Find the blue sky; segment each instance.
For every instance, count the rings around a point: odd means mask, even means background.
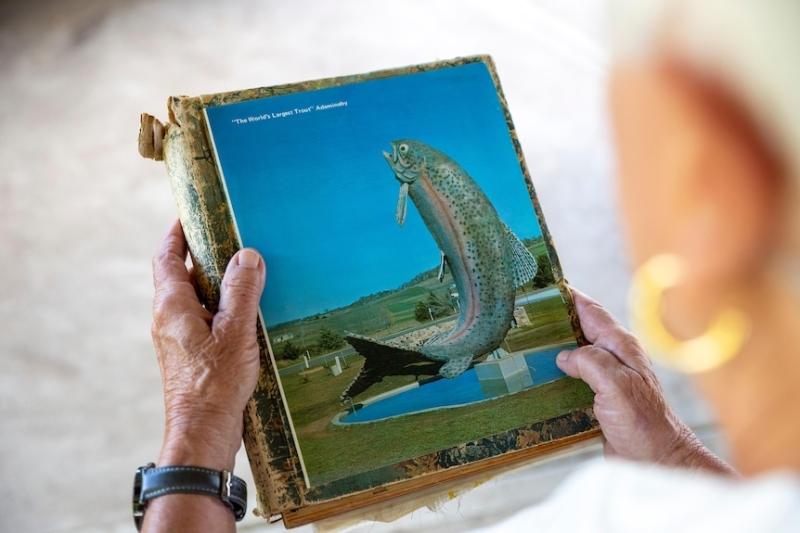
[[[462,66],[349,85],[208,108],[208,120],[243,245],[257,248],[267,260],[268,278],[261,308],[267,326],[347,305],[365,295],[396,287],[421,272],[438,265],[439,251],[411,202],[403,228],[394,221],[399,185],[382,154],[393,140],[408,138],[422,141],[451,156],[482,187],[502,218],[521,239],[541,234],[488,69],[481,62]],[[317,106],[346,102],[346,106],[315,110]]]

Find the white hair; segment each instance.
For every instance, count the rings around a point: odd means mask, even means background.
[[[800,0],[612,0],[612,46],[618,58],[624,60],[640,60],[666,53],[720,80],[746,108],[766,139],[789,167],[796,192],[800,183]]]

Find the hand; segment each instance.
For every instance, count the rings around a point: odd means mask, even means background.
[[[241,443],[244,408],[256,385],[259,371],[259,353],[256,337],[258,303],[265,283],[265,265],[258,253],[251,249],[240,250],[230,261],[222,282],[219,310],[214,315],[199,303],[192,273],[185,266],[187,247],[180,223],[176,221],[163,239],[153,262],[155,290],[152,335],[158,358],[164,387],[166,415],[165,438],[159,465],[180,464],[232,470],[235,455]]]
[[[604,451],[606,455],[632,460],[682,467],[707,469],[732,474],[732,469],[706,449],[688,427],[680,421],[665,400],[663,390],[644,351],[635,337],[627,331],[599,304],[577,290],[571,290],[586,338],[593,344],[570,351],[560,352],[556,361],[558,366],[570,376],[584,380],[595,393],[594,411],[605,436]]]

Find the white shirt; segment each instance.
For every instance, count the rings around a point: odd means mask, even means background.
[[[539,505],[524,509],[503,522],[476,531],[483,533],[512,531],[551,532],[617,532],[646,533],[719,532],[800,532],[800,477],[787,473],[776,473],[749,480],[731,480],[703,473],[668,469],[661,467],[618,461],[596,460],[582,467],[564,481],[548,500]]]

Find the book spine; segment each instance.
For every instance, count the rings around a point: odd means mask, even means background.
[[[210,152],[204,139],[197,139],[198,135],[204,136],[201,117],[193,117],[187,108],[193,107],[190,99],[181,100],[172,98],[172,121],[167,127],[163,148],[163,156],[177,208],[194,267],[200,296],[207,308],[215,313],[219,300],[219,288],[227,263],[239,247],[223,191]]]
[[[172,97],[169,102],[170,122],[166,127],[163,140],[163,157],[195,271],[199,294],[205,306],[213,312],[218,308],[220,286],[227,263],[240,246],[226,197],[207,138],[202,102],[196,98]],[[256,486],[257,514],[267,518],[303,504],[297,480],[300,465],[294,444],[287,435],[287,417],[278,386],[267,339],[260,326],[257,332],[261,355],[261,370],[257,387],[244,413],[245,430],[244,442]]]

